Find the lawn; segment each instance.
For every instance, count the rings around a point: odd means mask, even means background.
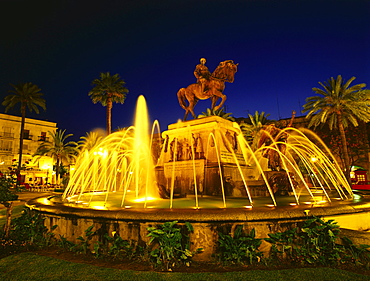
[[[219,273],[179,273],[173,272],[169,273],[165,273],[149,271],[141,271],[123,270],[101,267],[80,263],[75,263],[63,260],[35,254],[36,253],[27,252],[6,257],[0,260],[0,280],[10,280],[91,280],[148,280],[152,281],[159,280],[220,280],[224,281],[247,280],[261,281],[278,280],[316,281],[339,280],[349,280],[353,281],[362,280],[370,280],[369,276],[362,275],[343,270],[328,268],[304,268],[277,270],[258,270],[242,271]]]

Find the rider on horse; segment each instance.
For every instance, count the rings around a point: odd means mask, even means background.
[[[206,60],[205,58],[201,58],[200,60],[200,64],[197,65],[194,71],[194,74],[197,79],[197,83],[200,84],[201,88],[201,91],[203,94],[206,88],[206,83],[209,81],[211,74],[207,67],[206,65],[205,67]]]
[[[189,113],[196,119],[194,108],[199,100],[211,99],[212,102],[211,107],[212,110],[219,110],[223,105],[227,97],[223,93],[226,82],[233,83],[234,81],[234,76],[237,71],[237,65],[232,60],[228,60],[221,62],[214,72],[211,74],[205,64],[206,61],[203,57],[200,61],[201,63],[197,65],[194,74],[197,79],[197,83],[191,84],[185,88],[181,88],[177,93],[178,100],[181,107],[186,111],[183,120],[185,121]],[[217,99],[221,99],[220,103],[216,105]]]

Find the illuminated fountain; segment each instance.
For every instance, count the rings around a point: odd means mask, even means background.
[[[325,149],[325,153],[307,137],[320,141],[311,131],[306,130],[305,134],[299,130],[289,127],[274,133],[267,128],[263,134],[265,141],[259,144],[259,148],[252,150],[244,138],[237,124],[215,116],[170,125],[168,130],[162,133],[162,138],[153,139],[155,126],[150,130],[145,100],[142,95],[138,100],[134,126],[110,135],[92,149],[83,151],[77,161],[75,171],[62,198],[75,206],[103,209],[133,208],[225,208],[256,207],[267,204],[273,206],[290,204],[299,205],[303,203],[316,204],[331,201],[334,193],[335,199],[352,199],[352,192],[334,158],[322,142],[320,144]],[[283,202],[278,205],[277,196],[281,197],[285,195]],[[151,147],[160,147],[159,153]]]
[[[278,231],[305,219],[307,213],[336,219],[340,224],[352,229],[369,228],[363,220],[368,221],[368,205],[358,202],[334,158],[324,144],[310,130],[298,130],[290,127],[280,130],[266,128],[260,142],[252,149],[243,136],[237,124],[216,116],[172,124],[159,136],[159,126],[156,121],[151,129],[149,125],[145,99],[141,96],[138,100],[134,126],[108,136],[91,149],[82,151],[76,163],[76,168],[62,197],[39,198],[28,202],[28,207],[43,213],[46,218],[45,225],[50,228],[55,224],[59,226],[55,232],[75,240],[92,224],[109,232],[118,232],[125,240],[147,241],[145,229],[154,224],[167,221],[192,222],[194,229],[191,238],[193,249],[205,248],[199,259],[209,260],[217,245],[217,229],[233,229],[237,225],[243,225],[247,229],[255,228],[258,237],[266,237],[270,231]],[[357,218],[346,217],[355,213]]]

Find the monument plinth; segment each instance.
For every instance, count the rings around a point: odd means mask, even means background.
[[[221,181],[223,180],[226,196],[244,196],[245,188],[242,182],[239,169],[245,174],[254,179],[252,168],[248,166],[244,159],[241,148],[237,139],[241,134],[240,128],[236,123],[217,116],[211,116],[169,125],[167,130],[162,133],[164,144],[156,167],[158,183],[169,192],[173,187],[174,193],[181,197],[194,193],[194,188],[197,188],[197,194],[214,195],[220,195],[222,192]]]

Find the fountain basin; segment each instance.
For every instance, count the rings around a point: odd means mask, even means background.
[[[259,207],[247,208],[173,209],[155,209],[151,208],[141,209],[123,209],[101,210],[71,206],[68,206],[53,200],[53,196],[36,198],[27,202],[26,206],[35,212],[41,213],[45,218],[44,224],[49,230],[54,225],[59,225],[53,232],[57,236],[62,235],[70,241],[76,243],[79,236],[84,236],[86,229],[92,225],[97,233],[95,240],[102,241],[104,234],[116,232],[125,240],[133,240],[142,245],[149,241],[146,228],[169,221],[178,221],[180,226],[189,221],[194,226],[194,232],[190,234],[191,250],[203,248],[203,252],[194,256],[194,260],[209,261],[217,249],[218,231],[226,234],[231,233],[237,225],[243,225],[246,232],[255,229],[257,238],[267,238],[269,233],[280,232],[295,226],[307,218],[306,214],[320,217],[326,220],[333,219],[343,228],[355,230],[365,230],[370,229],[370,199],[362,198],[356,202],[333,202],[329,204],[310,206]],[[266,253],[269,251],[269,243],[263,241],[260,250]]]

